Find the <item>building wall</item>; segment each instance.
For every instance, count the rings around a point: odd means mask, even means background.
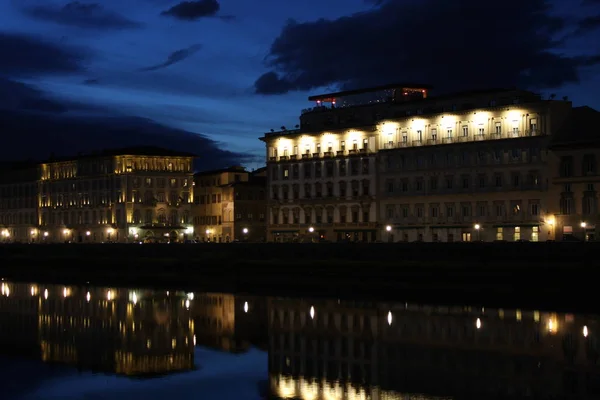
[[[572,110],[571,102],[543,100],[533,93],[518,91],[493,91],[489,93],[403,103],[341,109],[310,109],[300,119],[309,125],[293,131],[271,132],[262,139],[267,147],[269,199],[269,240],[368,240],[399,241],[544,240],[555,238],[547,222],[552,214],[549,185],[552,175],[548,165],[548,149],[553,133],[562,126]],[[355,111],[353,119],[347,119],[351,109]],[[355,127],[348,129],[348,121],[354,121]],[[344,193],[343,184],[349,189]]]
[[[39,172],[36,178],[35,202],[31,202],[31,182],[20,183],[21,189],[13,184],[3,186],[2,208],[0,214],[4,228],[2,238],[12,241],[51,242],[121,242],[142,240],[152,238],[163,240],[183,240],[192,233],[191,206],[193,190],[192,157],[152,156],[136,156],[120,155],[112,156],[84,157],[67,161],[48,162],[39,165]]]
[[[229,242],[241,240],[259,241],[264,240],[265,223],[265,179],[247,171],[241,167],[233,167],[223,170],[202,172],[195,175],[194,222],[196,239],[205,242]]]
[[[39,174],[36,165],[24,168],[20,168],[8,170],[2,173],[0,179],[0,242],[20,242],[25,243],[35,241],[38,239],[35,235],[35,229],[38,224],[38,211],[37,204],[38,184]]]
[[[552,177],[550,187],[552,200],[550,206],[555,216],[549,222],[555,230],[555,236],[557,240],[597,240],[599,232],[598,191],[600,184],[598,164],[600,160],[600,145],[593,144],[585,146],[557,147],[552,150],[550,158],[549,167]]]

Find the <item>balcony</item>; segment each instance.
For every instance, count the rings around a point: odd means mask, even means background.
[[[482,141],[486,139],[486,138],[485,134],[476,134],[476,136],[475,134],[473,138],[474,140],[475,141]]]
[[[348,149],[348,154],[351,155],[357,155],[358,153],[358,149],[350,149],[349,151]]]
[[[338,150],[336,153],[337,156],[343,156],[345,154],[345,150]]]
[[[324,155],[324,157],[333,157],[334,153],[333,151],[328,151],[323,153]]]
[[[312,156],[311,155],[310,153],[304,153],[306,154],[302,154],[302,159],[308,159]]]
[[[417,147],[417,146],[421,146],[423,145],[423,141],[421,140],[413,140],[412,142],[412,146]]]
[[[403,142],[405,141],[398,143],[398,147],[403,148],[409,147],[409,143],[407,141]]]
[[[320,152],[314,152],[316,153],[312,153],[313,158],[319,158],[321,154]]]
[[[289,160],[287,159],[290,158],[286,155],[282,156],[280,156],[280,160],[283,161]]]
[[[432,138],[427,140],[428,145],[435,145],[440,143],[440,142],[437,138],[436,136],[436,138]]]
[[[454,143],[455,142],[453,137],[444,137],[446,138],[442,138],[442,142],[443,144],[447,144]]]
[[[458,136],[456,139],[458,140],[456,141],[461,143],[470,141],[470,137],[467,135],[462,135],[464,136]]]
[[[296,160],[298,157],[299,156],[295,154],[290,156],[290,160]]]

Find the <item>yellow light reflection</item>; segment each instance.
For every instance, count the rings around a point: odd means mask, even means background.
[[[281,377],[278,388],[279,396],[283,398],[291,398],[295,397],[296,392],[295,387],[295,382],[293,378],[289,377]]]
[[[587,338],[589,333],[588,331],[588,327],[586,326],[584,326],[583,329],[583,336]]]

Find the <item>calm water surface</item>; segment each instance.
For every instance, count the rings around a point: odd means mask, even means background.
[[[596,316],[509,309],[316,299],[244,296],[221,293],[193,293],[112,287],[83,287],[2,281],[0,300],[0,399],[165,399],[176,396],[188,399],[408,400],[445,399],[600,399],[600,342],[600,319]]]

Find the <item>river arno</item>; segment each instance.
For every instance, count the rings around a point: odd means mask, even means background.
[[[76,286],[36,283],[20,283],[4,280],[0,297],[0,336],[2,359],[2,399],[162,399],[171,397],[221,399],[299,398],[308,400],[361,399],[551,399],[562,398],[591,399],[600,396],[599,342],[600,316],[573,312],[511,308],[504,309],[464,304],[437,305],[426,302],[381,302],[331,298],[275,297],[204,292],[113,287]]]

